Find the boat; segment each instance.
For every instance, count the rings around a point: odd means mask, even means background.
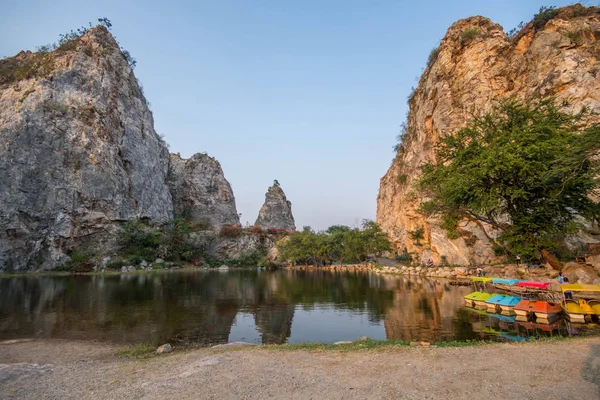
[[[508,291],[512,290],[512,287],[520,281],[516,279],[495,278],[491,280],[495,288]]]
[[[529,288],[531,288],[545,290],[553,283],[551,282],[546,282],[526,281],[519,281],[517,284],[518,287]]]
[[[571,322],[577,322],[584,323],[586,320],[586,316],[590,316],[593,315],[594,311],[589,305],[586,300],[582,299],[565,299],[563,302],[562,307],[566,314],[568,318]]]
[[[600,316],[600,303],[596,300],[589,300],[590,304],[589,305],[588,300],[582,298],[574,299],[569,299],[565,298],[562,304],[563,309],[571,322],[584,322],[593,315]],[[561,289],[563,293],[567,292],[600,293],[600,285],[578,284],[562,284]]]
[[[494,294],[494,295],[487,299],[485,302],[488,312],[494,313],[497,312],[501,311],[500,306],[500,302],[504,300],[507,296],[500,294]]]
[[[514,307],[514,312],[519,316],[526,316],[530,320],[532,320],[534,316],[538,322],[549,323],[554,320],[558,319],[559,315],[562,311],[562,307],[558,304],[540,300],[521,299]]]
[[[474,308],[477,307],[486,307],[485,301],[494,295],[489,293],[477,291],[464,296],[466,306]]]
[[[503,313],[514,314],[514,308],[522,299],[521,297],[513,296],[504,296],[504,299],[500,300],[498,304],[500,308]]]

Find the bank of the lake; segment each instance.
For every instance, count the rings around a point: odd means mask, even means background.
[[[128,358],[116,355],[120,347],[104,343],[55,340],[40,340],[0,345],[0,398],[50,398],[73,399],[88,398],[137,399],[141,398],[218,399],[310,398],[345,399],[409,398],[414,399],[470,399],[474,397],[512,399],[541,399],[598,398],[600,379],[600,338],[584,338],[568,340],[519,344],[495,344],[467,347],[429,347],[387,346],[355,351],[290,350],[269,346],[232,347],[228,346],[183,351],[147,358]]]

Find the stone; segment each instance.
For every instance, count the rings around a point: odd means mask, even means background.
[[[52,62],[52,68],[10,83],[0,81],[0,197],[0,271],[19,271],[51,268],[65,260],[68,251],[93,249],[100,253],[116,249],[115,231],[123,221],[139,218],[163,223],[173,219],[172,199],[167,182],[169,153],[166,145],[154,130],[153,116],[132,69],[125,59],[116,41],[105,27],[95,27],[75,41],[73,49],[49,52],[45,57]],[[11,59],[19,63],[33,62],[43,57],[38,53],[22,52]]]
[[[162,354],[171,353],[173,350],[172,346],[168,343],[166,344],[164,344],[158,347],[156,351],[157,354]]]
[[[295,230],[296,228],[291,206],[291,202],[286,198],[285,194],[277,181],[274,185],[269,188],[265,196],[265,201],[259,212],[259,214],[254,225],[268,230],[270,228],[276,229]]]
[[[101,268],[105,268],[106,264],[111,260],[111,257],[110,256],[103,258],[101,261],[100,266]]]
[[[461,265],[494,263],[503,261],[494,254],[489,238],[496,239],[501,232],[486,224],[472,221],[461,221],[458,239],[449,239],[439,219],[427,217],[420,213],[421,195],[414,187],[420,176],[421,166],[434,160],[436,146],[442,138],[454,134],[475,115],[490,110],[495,100],[514,95],[518,99],[533,97],[537,99],[555,98],[559,102],[568,99],[571,111],[578,111],[584,106],[597,114],[594,119],[597,123],[600,110],[600,80],[597,72],[600,68],[597,52],[597,38],[574,43],[568,39],[569,32],[600,32],[600,20],[596,11],[593,16],[580,12],[582,5],[573,5],[558,10],[558,16],[548,21],[543,28],[536,30],[528,23],[512,41],[507,37],[502,26],[480,16],[459,20],[450,27],[438,47],[437,57],[424,71],[414,92],[410,97],[407,132],[402,145],[386,174],[381,178],[377,204],[376,221],[390,237],[399,251],[414,252],[417,259],[430,248],[434,258],[444,256],[448,263]],[[479,36],[465,45],[460,36],[468,29],[477,29]],[[419,246],[410,237],[409,232],[424,227],[424,238]],[[598,242],[598,238],[589,237],[585,240]]]
[[[352,341],[337,341],[339,342],[335,342],[332,344],[337,345],[341,345],[352,344]]]
[[[143,269],[149,266],[148,262],[147,262],[144,260],[143,259],[140,263],[140,267]]]
[[[158,264],[161,264],[165,262],[163,259],[159,258],[157,258],[154,262]]]
[[[368,341],[369,339],[369,337],[365,336],[363,336],[359,338],[358,341]]]
[[[240,221],[232,188],[226,179],[220,164],[216,159],[204,154],[197,153],[188,159],[182,159],[179,153],[170,155],[171,164],[169,186],[173,200],[175,216],[184,218],[194,224],[208,230],[218,230],[224,225],[239,225]]]

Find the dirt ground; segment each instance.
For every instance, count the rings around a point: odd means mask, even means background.
[[[521,344],[500,344],[454,348],[435,348],[387,347],[368,350],[339,351],[335,350],[289,350],[226,346],[217,348],[181,351],[145,359],[129,359],[115,356],[116,346],[98,343],[52,340],[40,340],[0,344],[0,399],[241,399],[568,399],[598,399],[600,380],[600,338]]]

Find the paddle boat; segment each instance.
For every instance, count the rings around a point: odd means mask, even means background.
[[[523,316],[527,317],[527,320],[531,320],[535,317],[536,321],[543,323],[548,323],[559,318],[559,315],[562,311],[562,307],[558,304],[540,300],[535,300],[523,299],[517,303],[514,308],[514,312],[519,316]]]
[[[522,299],[521,297],[513,296],[504,296],[504,300],[503,298],[498,304],[500,308],[502,313],[506,313],[510,315],[514,314],[514,308]]]
[[[518,283],[520,281],[516,279],[494,278],[493,280],[492,278],[492,283],[497,289],[510,291],[514,285]]]
[[[485,304],[487,308],[487,311],[491,313],[501,312],[500,305],[499,307],[500,302],[504,300],[506,296],[501,294],[495,294],[489,298],[485,301]]]
[[[564,298],[562,305],[564,311],[571,322],[585,322],[586,318],[590,319],[592,315],[600,316],[600,303],[596,300],[589,300],[592,304],[590,305],[586,299],[580,298],[576,299]],[[563,295],[567,292],[600,293],[600,285],[576,284],[562,284],[561,288]]]
[[[485,301],[494,295],[493,294],[482,292],[477,291],[464,296],[465,303],[467,307],[475,308],[477,307],[481,308],[482,307],[486,307]]]
[[[527,288],[531,288],[545,290],[553,283],[551,282],[546,282],[526,281],[519,281],[517,284],[518,287]]]

